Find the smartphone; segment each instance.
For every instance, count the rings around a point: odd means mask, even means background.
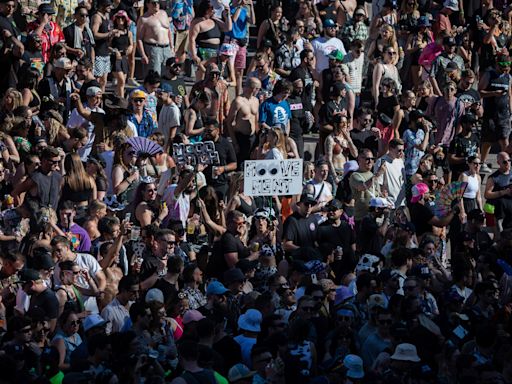
[[[318,280],[316,274],[311,274],[311,278],[312,284],[318,284]]]
[[[124,221],[125,221],[129,222],[131,218],[131,213],[129,212],[125,214],[125,216]]]

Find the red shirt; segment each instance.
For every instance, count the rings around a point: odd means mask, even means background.
[[[42,53],[44,61],[46,64],[49,60],[52,46],[59,42],[64,42],[64,35],[61,28],[56,22],[50,21],[44,28],[41,34]],[[37,29],[39,25],[39,21],[34,21],[29,23],[27,27],[29,32],[31,32]]]
[[[451,22],[448,16],[442,13],[439,13],[433,25],[432,29],[436,38],[439,37],[442,32],[446,32],[451,33],[452,29],[452,28]]]

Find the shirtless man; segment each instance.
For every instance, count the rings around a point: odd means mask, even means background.
[[[249,159],[256,139],[256,131],[258,127],[258,118],[259,100],[256,96],[261,88],[261,81],[253,77],[248,77],[242,94],[235,99],[229,111],[226,121],[226,125],[237,155],[238,163],[238,167],[243,167],[244,161]]]
[[[140,19],[137,24],[137,46],[141,54],[143,66],[144,78],[149,70],[153,70],[160,74],[162,73],[162,69],[167,59],[174,55],[174,49],[171,45],[173,41],[169,18],[166,12],[160,9],[160,4],[158,0],[150,0],[146,2],[148,10]]]

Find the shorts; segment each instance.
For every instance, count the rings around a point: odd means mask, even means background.
[[[95,77],[101,77],[111,72],[111,57],[109,56],[96,56],[95,59],[94,64],[93,73]]]
[[[247,46],[239,46],[236,40],[232,40],[231,43],[234,48],[235,52],[236,52],[233,59],[234,68],[239,70],[243,70],[246,68],[247,56]]]
[[[206,48],[198,47],[197,50],[197,54],[203,62],[211,58],[217,57],[218,55],[218,49],[210,48]]]
[[[376,125],[381,132],[382,141],[387,144],[394,138],[394,130],[393,126],[389,126],[385,127],[378,119]]]
[[[130,24],[129,29],[132,34],[133,41],[136,42],[137,32],[137,28],[136,24],[138,23],[132,21]]]
[[[509,118],[499,119],[486,118],[484,116],[482,128],[481,134],[482,133],[481,141],[484,142],[491,143],[501,139],[508,139],[511,133],[512,129]]]
[[[123,55],[122,59],[117,59],[113,56],[112,63],[112,72],[122,72],[126,74],[128,73],[129,69],[127,56]]]
[[[187,51],[188,39],[189,32],[190,31],[187,30],[183,31],[176,31],[175,36],[175,41],[174,45],[175,49],[175,52],[185,52]]]
[[[166,60],[171,57],[170,45],[164,46],[156,46],[148,43],[144,43],[144,49],[146,54],[149,59],[149,63],[147,65],[143,65],[143,72],[145,77],[150,69],[160,74],[164,72]]]

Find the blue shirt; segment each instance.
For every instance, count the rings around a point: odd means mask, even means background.
[[[260,106],[259,111],[259,119],[260,123],[266,123],[269,127],[280,125],[286,128],[291,117],[291,112],[289,104],[287,100],[284,100],[278,103],[276,101],[274,97],[271,97],[263,102]]]
[[[232,23],[232,30],[225,34],[235,39],[242,39],[247,37],[248,33],[248,13],[246,7],[241,7],[238,19]],[[231,7],[231,16],[233,17],[236,12],[238,7]]]
[[[129,115],[129,119],[136,127],[138,136],[144,137],[146,138],[156,131],[156,125],[150,113],[146,110],[144,110],[142,119],[140,123],[137,120],[135,114]]]

